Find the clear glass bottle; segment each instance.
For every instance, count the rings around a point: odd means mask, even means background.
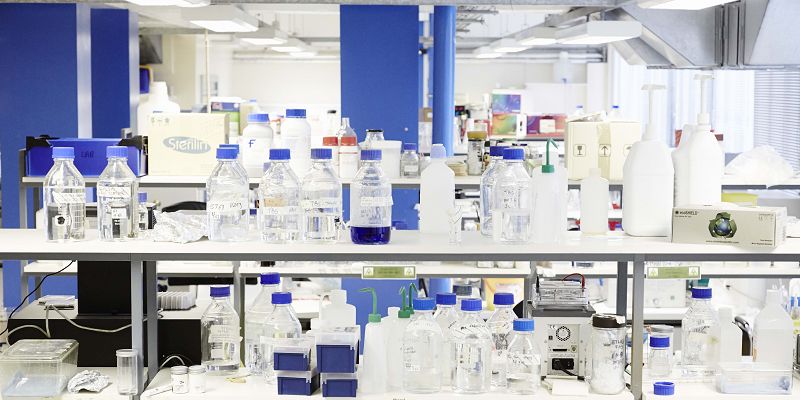
[[[711,304],[712,289],[707,287],[694,287],[692,291],[692,302],[682,321],[682,366],[684,375],[695,376],[710,375],[714,373],[718,358],[718,339],[719,323],[717,315]]]
[[[332,244],[338,241],[342,209],[342,190],[341,183],[331,165],[331,149],[316,148],[311,150],[312,165],[311,169],[302,181],[301,192],[301,206],[302,210],[301,225],[301,233],[303,241],[313,243],[325,243]]]
[[[672,367],[672,352],[670,346],[670,340],[669,336],[652,335],[649,340],[650,348],[650,352],[647,363],[649,374],[652,377],[667,377],[671,375]]]
[[[236,151],[231,148],[217,148],[217,163],[206,183],[207,199],[207,217],[208,239],[214,241],[243,241],[248,239],[249,221],[249,182],[246,174],[241,166],[236,160]]]
[[[227,285],[222,287],[211,287],[210,292],[212,301],[201,317],[201,350],[202,364],[210,373],[223,374],[231,374],[237,371],[241,360],[239,351],[241,338],[239,332],[239,316],[230,302],[230,289]]]
[[[401,176],[404,178],[418,178],[420,175],[420,159],[417,151],[417,147],[416,143],[403,143],[403,153],[400,160],[401,166]]]
[[[434,318],[435,301],[431,298],[418,298],[413,300],[413,307],[415,311],[410,322],[406,327],[403,336],[403,388],[406,392],[415,393],[435,393],[440,391],[443,371],[441,358],[444,341],[442,330]]]
[[[511,244],[525,244],[531,239],[531,186],[530,178],[523,164],[524,156],[524,149],[517,147],[503,149],[503,168],[497,173],[494,188],[494,197],[492,214],[493,218],[493,237],[495,242]]]
[[[499,146],[490,146],[490,159],[489,164],[482,175],[480,183],[480,231],[483,236],[493,236],[492,211],[492,207],[494,207],[494,187],[497,176],[502,166],[502,157],[503,147]]]
[[[147,192],[138,192],[138,227],[140,235],[144,235],[149,228],[149,223],[150,219],[149,214],[147,199]]]
[[[365,140],[363,144],[362,150],[367,149],[380,149],[380,145],[375,143],[385,141],[384,136],[384,131],[380,129],[366,129],[366,135]]]
[[[436,298],[437,307],[434,315],[434,319],[440,327],[443,333],[444,343],[442,347],[441,364],[442,362],[442,386],[451,387],[453,380],[453,371],[452,343],[450,329],[460,318],[459,312],[456,308],[456,293],[437,293]]]
[[[378,149],[361,150],[361,166],[351,186],[350,193],[350,230],[352,242],[356,244],[386,244],[390,242],[391,232],[392,190],[390,181],[383,172],[381,165],[382,152]]]
[[[491,370],[492,336],[488,326],[480,316],[482,305],[481,299],[473,298],[466,298],[461,301],[461,319],[452,326],[450,330],[453,344],[454,368],[454,377],[453,390],[457,393],[484,393],[490,390],[491,384]]]
[[[138,181],[127,163],[127,147],[119,146],[109,146],[106,150],[108,164],[99,177],[97,185],[98,221],[99,238],[103,241],[123,241],[134,239],[138,236]]]
[[[624,378],[626,363],[625,350],[626,340],[625,317],[607,314],[595,314],[592,318],[592,345],[590,386],[595,394],[616,394],[625,389],[626,383]]]
[[[292,296],[290,292],[274,292],[271,297],[274,308],[267,318],[264,324],[264,333],[267,349],[265,353],[267,357],[266,364],[266,374],[269,379],[274,377],[273,351],[272,350],[275,342],[281,339],[289,339],[302,337],[302,329],[299,321],[292,306]]]
[[[266,370],[267,353],[265,345],[262,341],[267,318],[272,312],[274,307],[272,303],[272,294],[279,291],[280,281],[280,277],[278,273],[261,273],[260,278],[261,290],[256,298],[245,313],[245,365],[253,376],[258,376],[263,375]]]
[[[240,171],[243,175],[247,176],[247,171],[244,166],[242,160],[242,155],[240,151],[240,147],[239,144],[220,144],[219,147],[222,148],[230,148],[235,150],[236,156],[236,162],[237,160],[236,166]]]
[[[513,293],[494,293],[494,302],[495,310],[487,321],[487,324],[491,332],[494,345],[492,355],[492,386],[495,388],[505,388],[507,381],[505,374],[506,370],[507,354],[510,336],[513,330],[514,321],[518,318],[513,310],[515,304]]]
[[[48,241],[56,241],[83,240],[85,236],[85,219],[86,211],[85,180],[74,165],[74,149],[70,147],[53,147],[52,152],[54,164],[44,179],[44,207],[46,211],[45,226]]]
[[[513,334],[508,347],[506,370],[507,387],[509,392],[516,394],[532,394],[537,392],[541,382],[541,354],[533,336],[534,328],[534,321],[531,319],[516,319],[513,323]]]
[[[290,154],[290,149],[270,149],[269,153],[270,159],[270,166],[265,172],[260,182],[258,193],[259,199],[259,206],[258,210],[259,226],[262,240],[268,243],[284,243],[298,240],[299,236],[300,208],[300,181],[289,164]]]

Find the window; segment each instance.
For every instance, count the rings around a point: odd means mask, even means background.
[[[800,71],[795,70],[791,71],[754,71],[754,146],[771,145],[795,170],[800,169]]]

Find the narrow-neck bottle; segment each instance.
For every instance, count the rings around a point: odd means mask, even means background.
[[[491,331],[492,339],[494,344],[492,356],[492,385],[496,388],[502,388],[506,387],[506,355],[509,344],[509,337],[513,329],[513,325],[514,321],[517,317],[513,310],[514,304],[514,297],[512,293],[494,293],[494,302],[495,310],[487,321],[487,325]]]
[[[506,375],[508,391],[515,394],[532,394],[537,391],[541,383],[541,354],[533,336],[534,328],[534,321],[531,319],[518,319],[513,322],[513,334],[508,347],[507,360],[507,373]]]
[[[455,204],[455,183],[454,172],[446,164],[447,151],[442,144],[434,144],[431,149],[431,162],[421,173],[420,184],[419,227],[421,233],[430,234],[450,234],[450,222],[449,215]]]
[[[403,143],[403,152],[401,156],[401,176],[405,178],[416,178],[420,176],[420,161],[419,156],[417,153],[417,145],[414,143]]]
[[[430,298],[419,298],[412,300],[415,312],[404,332],[403,341],[403,389],[408,392],[415,393],[435,393],[440,391],[442,376],[442,364],[441,360],[444,341],[442,330],[434,318],[434,300]]]
[[[267,316],[264,328],[264,334],[268,348],[267,355],[267,368],[266,373],[268,377],[274,376],[273,350],[274,346],[279,345],[283,339],[290,339],[299,338],[302,334],[302,329],[299,321],[292,306],[292,295],[288,292],[274,292],[271,296],[273,307],[272,312]]]
[[[85,191],[85,183],[84,179],[73,163],[74,155],[74,149],[70,147],[54,147],[52,151],[54,163],[44,180],[44,204],[46,212],[45,227],[48,241],[58,241],[83,240],[85,236],[85,206],[86,202]]]
[[[356,244],[385,244],[389,243],[391,232],[392,193],[391,184],[381,168],[381,150],[377,149],[361,150],[361,166],[351,186],[350,195],[350,226],[351,240]]]
[[[260,275],[260,280],[261,288],[259,294],[250,306],[245,313],[245,365],[252,374],[257,376],[264,374],[266,370],[267,352],[266,346],[262,339],[267,318],[273,312],[272,294],[279,291],[280,279],[278,273],[265,273]]]
[[[716,313],[711,304],[712,292],[711,288],[703,287],[694,287],[692,291],[692,302],[682,321],[682,365],[685,375],[695,376],[700,375],[711,375],[716,367],[719,357],[719,322]]]
[[[249,183],[246,175],[236,159],[236,152],[230,148],[217,148],[217,155],[218,164],[212,172],[206,183],[206,189],[208,198],[206,207],[207,213],[208,239],[214,241],[244,241],[248,239],[249,221]]]
[[[236,372],[241,361],[239,352],[240,342],[239,317],[230,302],[230,290],[228,286],[211,288],[211,295],[212,301],[201,318],[201,362],[211,374],[231,374]]]
[[[310,170],[303,179],[301,189],[301,206],[302,210],[301,225],[301,234],[304,242],[319,243],[332,244],[338,242],[339,226],[341,220],[342,200],[342,191],[341,184],[331,164],[331,149],[316,148],[311,150],[312,165]]]
[[[138,236],[138,181],[127,163],[127,147],[117,146],[108,146],[107,151],[108,164],[99,177],[97,185],[98,217],[98,226],[100,240],[107,241],[123,241],[134,239]]]
[[[482,304],[480,299],[469,298],[462,300],[461,307],[462,318],[450,328],[450,333],[452,338],[455,374],[453,388],[456,393],[484,393],[490,390],[491,382],[492,348],[493,348],[491,331],[480,315]]]
[[[494,187],[497,175],[502,166],[502,155],[503,147],[499,146],[490,146],[490,160],[489,164],[481,176],[480,185],[480,212],[479,217],[481,234],[485,236],[493,236],[492,207],[494,207]]]
[[[300,181],[293,171],[289,164],[290,153],[288,149],[270,149],[270,166],[265,172],[260,182],[259,189],[259,206],[258,210],[259,226],[262,240],[268,243],[284,243],[299,240],[300,206]]]
[[[495,242],[510,244],[524,244],[530,240],[531,232],[531,218],[532,206],[530,177],[523,166],[524,151],[521,147],[503,149],[503,168],[499,170],[496,176],[494,191],[494,198],[492,214],[493,218],[493,237]]]
[[[791,370],[793,362],[791,349],[795,346],[795,338],[793,334],[793,323],[790,316],[782,307],[780,292],[776,290],[767,290],[765,305],[755,318],[753,344],[753,361],[775,365],[784,370]]]

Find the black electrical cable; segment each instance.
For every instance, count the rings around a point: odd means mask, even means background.
[[[58,271],[46,274],[42,278],[33,290],[29,292],[7,317],[9,321],[17,311],[25,304],[29,297],[33,295],[41,286],[44,283],[45,279],[51,276],[56,275],[62,272],[72,265],[76,261],[72,259],[68,264]],[[1,335],[6,333],[9,328],[9,324],[0,334]]]

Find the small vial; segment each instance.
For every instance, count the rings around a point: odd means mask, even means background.
[[[666,377],[671,374],[672,362],[672,353],[670,347],[670,338],[667,336],[650,336],[650,348],[651,348],[648,360],[648,364],[649,372],[651,377]]]
[[[201,394],[205,392],[205,376],[206,370],[204,366],[200,365],[194,365],[188,368],[188,377],[189,393],[196,394]]]
[[[138,192],[138,218],[139,230],[140,234],[145,233],[149,228],[149,221],[150,221],[148,208],[147,201],[147,192]]]
[[[418,178],[420,175],[420,159],[417,153],[417,145],[414,143],[403,143],[403,153],[401,156],[401,176],[404,178]]]
[[[172,383],[172,392],[176,394],[185,394],[189,392],[188,377],[188,367],[184,366],[175,366],[170,368],[171,379]]]

